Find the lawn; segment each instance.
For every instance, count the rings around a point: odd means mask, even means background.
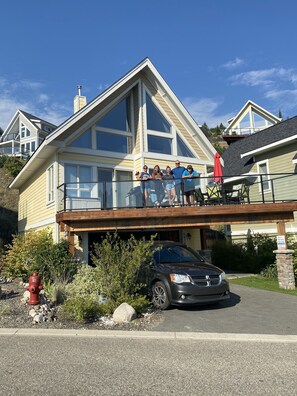
[[[270,279],[260,276],[253,276],[249,277],[245,277],[239,278],[229,279],[230,284],[236,284],[266,290],[278,292],[297,296],[297,288],[294,290],[279,289],[278,282],[279,281]]]

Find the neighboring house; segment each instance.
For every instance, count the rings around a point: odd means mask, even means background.
[[[225,183],[235,186],[243,181],[249,186],[251,202],[268,202],[273,199],[277,202],[281,202],[289,199],[296,200],[297,192],[297,115],[293,118],[280,122],[275,125],[249,136],[230,145],[223,154]],[[260,224],[238,225],[233,225],[230,234],[233,240],[246,238],[247,233],[266,233],[274,236],[277,232],[275,223],[258,223]],[[287,223],[286,232],[297,235],[297,218],[295,213],[295,221]]]
[[[143,61],[59,126],[54,132],[48,135],[9,187],[19,189],[19,232],[30,230],[37,230],[47,227],[52,230],[56,242],[70,233],[77,251],[87,260],[91,241],[100,240],[97,218],[108,212],[113,212],[115,217],[120,211],[99,211],[103,208],[124,208],[129,205],[129,190],[139,184],[134,176],[136,171],[141,171],[145,163],[151,169],[157,164],[164,170],[168,164],[173,167],[177,157],[183,165],[192,164],[195,170],[206,176],[207,168],[212,166],[215,150],[198,126],[148,58]],[[81,231],[73,233],[58,217],[57,213],[64,212],[71,218],[77,218],[77,210],[89,210],[89,221],[79,223]],[[181,230],[177,227],[166,234],[166,226],[162,235],[168,239],[175,232],[182,241],[186,234],[196,249],[201,248],[199,230],[191,228],[191,234],[187,229]],[[146,221],[146,229],[152,233],[149,217]],[[76,106],[80,103],[80,94],[75,100]],[[133,214],[140,213],[142,209],[133,209]],[[104,226],[102,230],[108,229],[108,217]],[[168,209],[155,209],[164,213]]]
[[[236,116],[228,120],[228,125],[224,131],[223,138],[229,145],[233,142],[252,134],[260,131],[276,124],[282,121],[282,119],[274,115],[250,100],[247,101],[247,102],[238,113]]]
[[[15,156],[25,158],[32,155],[32,154],[48,135],[56,129],[56,126],[48,122],[26,112],[21,110],[18,110],[5,130],[0,137],[0,155]]]

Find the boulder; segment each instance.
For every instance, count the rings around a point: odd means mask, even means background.
[[[135,310],[133,307],[126,303],[122,303],[114,312],[113,314],[113,318],[114,322],[121,323],[130,322],[135,319],[137,315]]]

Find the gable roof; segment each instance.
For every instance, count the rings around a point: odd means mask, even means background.
[[[224,135],[228,135],[237,124],[251,111],[252,111],[271,123],[274,124],[281,122],[282,120],[281,118],[277,117],[257,104],[250,100],[248,100],[244,106],[241,109],[236,116],[228,120],[229,125],[227,127],[224,132]]]
[[[251,135],[248,136],[243,139],[233,143],[226,149],[222,156],[224,163],[224,175],[228,177],[231,176],[238,176],[249,172],[253,165],[252,161],[254,154],[271,150],[272,149],[284,145],[297,138],[297,115],[285,121],[283,121],[275,125]]]
[[[39,128],[38,122],[39,123],[43,123],[51,125],[55,130],[57,127],[56,125],[39,117],[33,115],[29,113],[22,110],[19,110],[19,112],[23,114],[38,130]]]
[[[2,140],[4,139],[6,135],[8,135],[10,130],[13,126],[20,115],[24,116],[33,127],[40,130],[40,125],[39,127],[38,122],[44,123],[49,125],[53,127],[53,129],[57,129],[57,126],[49,122],[44,120],[39,117],[33,115],[22,110],[18,109],[14,115],[10,122],[6,128],[3,132],[2,135],[0,133],[0,139]]]
[[[178,110],[181,117],[192,133],[192,137],[195,139],[199,138],[204,144],[204,149],[211,162],[216,151],[201,130],[196,122],[168,85],[149,59],[146,58],[127,73],[81,109],[63,122],[58,128],[45,138],[43,142],[33,154],[21,171],[9,186],[11,188],[19,188],[41,164],[47,158],[54,153],[57,147],[64,147],[63,135],[65,137],[73,131],[77,125],[81,125],[87,118],[95,112],[99,105],[103,103],[108,98],[119,89],[129,82],[141,72],[145,73],[146,77],[150,80],[154,81],[162,92],[164,98],[165,95],[171,105]]]

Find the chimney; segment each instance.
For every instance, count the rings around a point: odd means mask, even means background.
[[[87,102],[86,103],[86,98],[85,96],[81,96],[81,92],[82,86],[80,85],[77,86],[78,92],[78,96],[77,94],[74,98],[74,113],[75,113],[85,106]]]

